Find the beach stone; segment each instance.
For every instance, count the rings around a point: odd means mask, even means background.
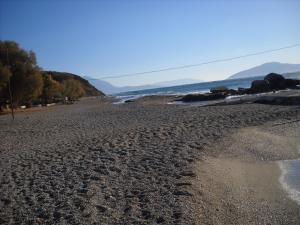
[[[264,78],[264,80],[268,83],[270,88],[272,89],[270,90],[279,90],[284,89],[286,88],[286,84],[285,79],[282,75],[274,73],[271,73],[267,75]]]
[[[182,216],[182,212],[174,212],[173,217],[176,219],[180,219]]]
[[[193,183],[185,182],[180,182],[182,183],[177,183],[174,185],[179,186],[191,186],[192,184]]]
[[[63,216],[62,215],[59,211],[54,211],[53,216],[54,220],[57,220],[55,221],[59,220],[61,220],[59,219]]]
[[[227,87],[223,86],[218,86],[220,87],[215,87],[210,89],[210,92],[213,93],[223,93],[228,91],[229,89]]]
[[[300,80],[289,79],[285,79],[285,84],[286,88],[296,88],[298,84],[299,85],[300,84]]]
[[[241,95],[248,94],[250,89],[248,88],[243,88],[239,87],[236,94]]]
[[[142,210],[141,213],[142,213],[142,217],[145,219],[150,219],[151,217],[151,212],[148,210]]]
[[[210,91],[211,93],[216,94],[232,95],[238,94],[237,93],[237,91],[233,89],[230,89],[224,86],[218,86],[220,87],[211,88]]]
[[[158,224],[166,222],[164,221],[166,220],[162,217],[158,217],[156,220],[156,221]]]
[[[37,216],[40,218],[46,219],[50,217],[49,216],[46,209],[41,207],[40,207],[36,209]]]
[[[100,205],[96,205],[96,207],[98,210],[98,211],[103,213],[107,211],[107,208],[104,206]]]
[[[136,101],[131,99],[129,100],[125,100],[125,103],[132,103]]]
[[[187,102],[200,101],[208,101],[215,100],[224,99],[227,95],[223,93],[207,93],[205,94],[189,94],[184,96],[183,98],[179,99],[179,101]]]
[[[274,96],[268,97],[267,96],[265,97],[260,98],[254,102],[257,103],[264,104],[275,105],[300,105],[300,98],[299,96],[281,97],[272,97]]]
[[[174,192],[174,195],[179,196],[193,196],[193,194],[191,194],[191,193],[187,191],[182,191],[178,190]]]
[[[271,90],[271,88],[268,82],[269,81],[263,80],[254,80],[251,84],[250,92],[253,93],[260,93],[267,92]]]

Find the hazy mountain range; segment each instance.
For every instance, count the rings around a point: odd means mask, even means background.
[[[156,83],[147,85],[137,86],[125,86],[119,87],[121,86],[115,86],[106,81],[101,80],[86,76],[84,76],[84,79],[88,80],[90,84],[91,84],[98,89],[102,91],[106,94],[113,94],[117,93],[133,91],[140,90],[150,89],[164,87],[174,86],[187,84],[198,83],[202,82],[201,80],[191,79],[182,79],[169,81]]]
[[[288,73],[293,72],[300,71],[300,64],[293,64],[274,62],[270,62],[242,71],[237,73],[230,76],[228,79],[233,79],[251,77],[258,76],[262,76],[272,72],[276,73],[280,73],[280,74],[284,73]]]
[[[156,83],[147,85],[137,86],[115,86],[106,81],[101,80],[86,76],[83,77],[90,82],[89,83],[106,94],[115,94],[117,93],[133,91],[149,89],[174,86],[187,84],[200,83],[204,81],[193,79],[182,79]],[[228,79],[236,79],[250,77],[259,76],[263,76],[271,72],[283,74],[295,72],[300,72],[300,64],[293,64],[274,62],[269,62],[237,73],[230,76]],[[296,74],[290,74],[290,76],[294,76]]]

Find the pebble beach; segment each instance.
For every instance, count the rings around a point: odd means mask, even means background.
[[[299,158],[300,110],[299,106],[284,106],[247,103],[232,105],[198,107],[187,105],[166,104],[158,99],[134,102],[129,104],[116,104],[96,98],[86,98],[72,105],[59,105],[38,111],[17,113],[13,122],[8,114],[0,116],[0,224],[105,224],[109,225],[140,224],[298,224],[300,220],[300,206],[288,196],[278,181],[281,173],[276,161]]]

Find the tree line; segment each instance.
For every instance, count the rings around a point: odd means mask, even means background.
[[[27,51],[21,48],[16,42],[10,41],[0,41],[0,110],[8,105],[12,108],[15,108],[21,105],[25,105],[29,107],[33,104],[47,104],[66,100],[67,99],[73,101],[83,96],[85,92],[79,81],[71,78],[66,79],[60,82],[53,79],[51,73],[44,72],[37,64],[35,53],[32,51]]]

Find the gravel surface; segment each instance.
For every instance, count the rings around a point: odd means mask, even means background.
[[[223,138],[232,134],[242,127],[255,126],[271,122],[282,123],[300,118],[300,107],[270,106],[259,104],[245,104],[228,106],[200,107],[173,105],[135,103],[115,105],[95,99],[85,99],[73,105],[57,106],[37,112],[18,113],[13,123],[8,115],[0,116],[0,224],[123,224],[208,224],[207,220],[199,221],[195,211],[190,210],[189,206],[194,207],[193,202],[197,202],[196,192],[190,191],[197,176],[194,166],[206,157],[218,157],[222,152],[222,148],[215,148]],[[282,159],[295,157],[295,152],[275,155],[264,153],[265,160]]]

